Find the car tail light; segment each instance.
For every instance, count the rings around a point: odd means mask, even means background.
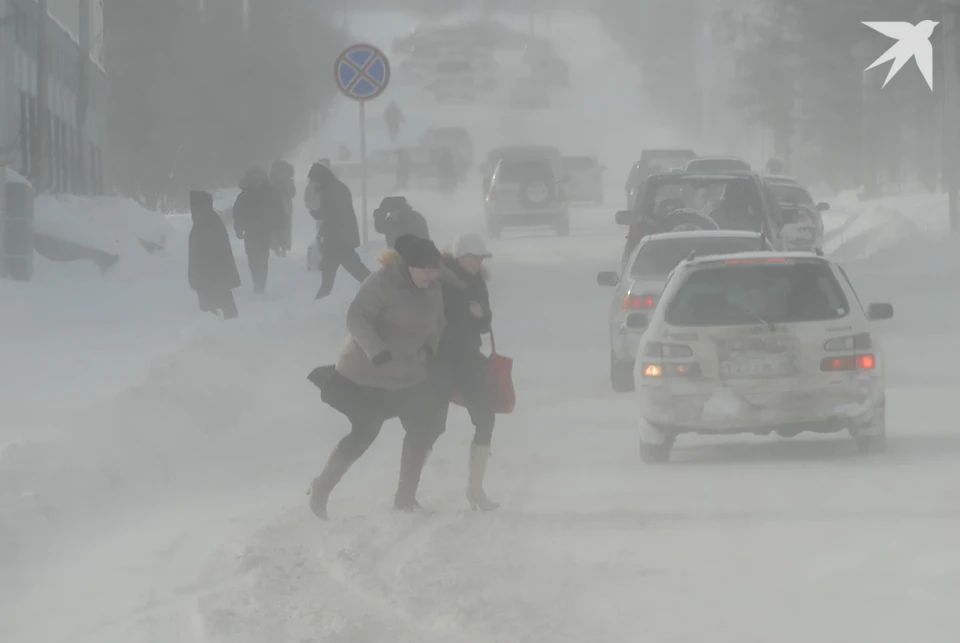
[[[702,375],[699,363],[690,361],[694,354],[690,346],[679,344],[670,344],[658,342],[650,342],[645,346],[642,364],[642,376],[646,378],[671,377],[679,378],[698,377]],[[674,360],[688,360],[686,361],[672,361]]]
[[[649,294],[638,295],[628,294],[624,296],[622,303],[622,309],[627,310],[651,310],[655,308],[657,301],[657,297]]]
[[[557,192],[559,200],[564,201],[567,199],[567,194],[564,188],[563,187],[559,187]]]
[[[876,366],[876,359],[872,349],[872,339],[869,333],[861,333],[861,334],[830,339],[824,345],[824,350],[828,352],[843,353],[847,354],[826,357],[821,360],[821,372],[844,372],[866,370],[873,370]]]

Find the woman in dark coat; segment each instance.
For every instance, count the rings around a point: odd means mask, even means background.
[[[205,312],[221,312],[226,319],[236,318],[238,314],[232,290],[241,285],[228,233],[224,223],[213,207],[213,200],[210,192],[194,191],[189,194],[193,226],[189,234],[188,269],[188,280],[191,287],[197,294],[201,310]]]
[[[374,225],[375,230],[386,237],[387,247],[393,248],[398,238],[406,234],[410,234],[423,239],[430,239],[429,229],[426,220],[422,214],[413,209],[403,196],[384,197],[379,206],[373,213]]]
[[[432,242],[408,235],[397,239],[396,249],[385,250],[380,259],[381,268],[363,282],[347,312],[347,327],[349,335],[336,366],[316,368],[309,378],[322,390],[322,399],[350,420],[351,430],[332,453],[323,471],[313,482],[310,489],[310,507],[319,518],[326,519],[329,495],[345,473],[376,439],[385,421],[397,417],[406,431],[401,457],[400,474],[394,505],[396,510],[413,511],[421,508],[416,498],[421,472],[436,439],[443,430],[434,411],[436,390],[428,379],[428,364],[435,353],[445,325],[442,292],[436,280],[441,255]]]
[[[464,234],[455,239],[450,253],[445,255],[440,274],[447,325],[438,348],[434,374],[439,394],[439,419],[445,425],[449,408],[449,401],[453,393],[459,394],[476,429],[470,450],[467,496],[468,502],[474,510],[491,511],[500,506],[486,496],[483,486],[495,422],[495,398],[487,382],[488,360],[481,351],[482,335],[490,333],[492,316],[483,261],[491,256],[482,238],[475,234]]]

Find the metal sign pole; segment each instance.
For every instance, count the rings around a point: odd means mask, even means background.
[[[366,126],[365,103],[359,101],[360,135],[361,177],[361,199],[362,221],[362,244],[368,243],[368,218],[367,187],[368,175],[366,141]]]
[[[365,103],[378,97],[386,90],[390,79],[390,65],[387,56],[376,47],[366,44],[356,44],[345,49],[338,57],[334,65],[334,79],[341,92],[347,97],[359,103],[360,137],[362,244],[368,243],[368,177]]]

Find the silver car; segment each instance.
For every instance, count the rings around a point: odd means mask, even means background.
[[[499,237],[503,229],[509,227],[552,226],[560,236],[569,236],[569,206],[563,183],[557,175],[549,158],[527,158],[501,159],[497,164],[485,200],[485,205],[488,233],[491,238]]]
[[[671,272],[693,253],[698,256],[722,255],[772,249],[759,233],[727,230],[709,230],[660,233],[644,237],[626,261],[622,276],[612,272],[601,272],[598,276],[598,285],[616,288],[610,308],[609,320],[610,350],[610,379],[615,392],[628,392],[634,389],[633,375],[636,353],[645,328],[641,316],[632,313],[653,313],[664,286]]]

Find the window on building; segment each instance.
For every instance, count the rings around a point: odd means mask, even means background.
[[[20,171],[23,176],[29,176],[30,164],[30,139],[31,135],[30,118],[30,105],[27,93],[21,90],[19,93],[19,132],[21,156],[21,160]]]

